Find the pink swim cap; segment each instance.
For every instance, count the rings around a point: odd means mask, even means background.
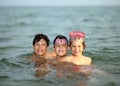
[[[69,33],[70,39],[74,39],[79,38],[77,39],[83,38],[84,40],[85,36],[85,33],[83,32],[77,31],[73,31]]]
[[[67,43],[66,39],[57,38],[55,41],[55,44],[59,44],[62,43],[67,45]]]

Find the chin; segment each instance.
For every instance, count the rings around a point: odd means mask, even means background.
[[[41,56],[43,54],[37,53],[37,55]]]
[[[79,56],[79,54],[72,54],[75,56]]]
[[[65,55],[60,55],[58,56],[63,57]]]

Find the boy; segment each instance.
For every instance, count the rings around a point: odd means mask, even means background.
[[[49,47],[49,43],[50,41],[48,37],[44,34],[36,34],[33,40],[33,44],[32,42],[33,46],[34,54],[32,58],[32,60],[38,59],[42,58],[47,59],[55,57],[55,54],[50,52],[48,52]]]
[[[49,43],[50,41],[48,37],[44,34],[36,34],[33,40],[33,44],[32,42],[33,46],[34,54],[33,55],[30,59],[30,62],[34,62],[35,63],[36,71],[36,76],[39,76],[37,75],[41,76],[41,74],[45,73],[45,75],[48,71],[47,66],[48,68],[48,59],[53,59],[54,56],[55,58],[55,54],[48,52],[49,47]]]
[[[59,59],[66,56],[67,55],[68,47],[68,41],[66,37],[62,35],[57,35],[59,36],[56,36],[53,42],[54,47],[54,51],[56,54],[56,58]]]

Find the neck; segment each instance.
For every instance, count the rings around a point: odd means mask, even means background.
[[[64,56],[58,56],[55,58],[59,59],[65,57],[67,55],[62,55]]]
[[[46,55],[38,55],[34,53],[34,56],[37,58],[46,58]]]
[[[76,55],[72,54],[73,56],[78,57],[82,57],[82,54],[80,54]]]
[[[56,59],[58,60],[63,57],[60,56],[57,56]]]

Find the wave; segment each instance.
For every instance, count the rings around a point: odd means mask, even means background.
[[[0,47],[0,50],[4,50],[13,49],[19,48],[20,50],[20,48],[24,48],[26,47],[18,46],[2,46],[4,47]]]
[[[3,37],[5,38],[1,37],[0,40],[0,42],[4,42],[8,41],[12,39],[11,37]]]
[[[0,27],[5,28],[10,28],[22,26],[25,26],[30,25],[26,22],[18,22],[17,24],[17,22],[13,24],[5,24]]]
[[[0,75],[0,80],[9,79],[10,77],[6,75]]]
[[[6,58],[4,58],[0,60],[0,66],[1,66],[4,65],[2,66],[13,67],[21,67],[21,65],[11,62]]]

